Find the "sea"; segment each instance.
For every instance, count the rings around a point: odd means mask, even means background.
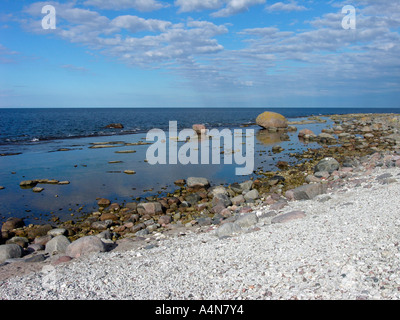
[[[276,161],[283,160],[293,164],[296,160],[289,155],[306,149],[321,147],[317,144],[305,144],[299,141],[296,133],[289,133],[290,141],[281,141],[277,135],[266,136],[260,134],[260,128],[254,123],[257,116],[266,110],[283,114],[289,121],[306,119],[311,116],[320,116],[328,122],[305,125],[297,125],[298,129],[307,128],[312,130],[317,134],[328,125],[332,125],[326,115],[337,114],[366,113],[400,113],[400,109],[390,108],[248,108],[68,108],[0,108],[0,186],[4,187],[0,192],[0,223],[10,217],[23,217],[26,223],[46,223],[57,219],[61,221],[78,219],[86,214],[98,210],[96,198],[106,198],[121,204],[134,201],[146,201],[146,197],[163,196],[177,188],[173,182],[191,176],[204,177],[210,180],[212,185],[225,185],[235,182],[240,182],[256,177],[255,173],[243,176],[235,175],[236,165],[223,163],[208,165],[162,164],[152,165],[147,162],[146,155],[149,145],[137,145],[138,142],[145,142],[147,133],[154,128],[168,131],[170,121],[176,121],[179,129],[191,128],[193,124],[203,124],[209,129],[252,129],[255,133],[255,170],[276,171]],[[61,181],[69,181],[69,185],[37,185],[44,188],[43,192],[35,193],[18,185],[21,181],[35,179],[55,179]],[[271,154],[272,147],[279,144],[285,150],[279,154]],[[120,129],[107,129],[107,125],[120,122],[124,127]],[[104,143],[113,147],[96,149],[92,147]],[[125,174],[124,170],[132,170],[137,173],[133,175]],[[132,153],[117,153],[117,151],[132,151]]]

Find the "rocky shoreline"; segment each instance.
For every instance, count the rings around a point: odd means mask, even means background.
[[[319,135],[304,131],[298,134],[305,141],[319,141],[321,148],[308,150],[302,154],[291,154],[298,161],[293,167],[286,163],[278,163],[279,172],[257,171],[258,178],[241,183],[234,183],[228,186],[210,186],[208,179],[195,177],[175,181],[177,187],[176,191],[161,198],[155,196],[147,197],[145,202],[134,202],[123,204],[113,203],[107,199],[97,199],[99,209],[78,222],[71,221],[60,223],[55,227],[50,224],[25,226],[23,219],[11,218],[2,225],[0,243],[0,272],[6,275],[5,269],[18,264],[20,273],[34,264],[38,267],[48,263],[57,264],[64,263],[88,253],[118,250],[122,248],[152,248],[170,235],[183,234],[197,228],[201,230],[216,230],[217,236],[222,239],[237,234],[258,223],[260,217],[255,213],[261,208],[268,208],[263,217],[270,219],[272,223],[280,223],[304,217],[304,212],[295,210],[284,215],[278,214],[293,201],[312,199],[342,185],[356,172],[365,171],[367,176],[375,167],[385,168],[400,167],[400,116],[391,114],[356,114],[352,115],[332,115],[331,119],[335,122],[334,128],[327,128]],[[392,184],[396,179],[388,176],[381,179],[383,183]],[[38,181],[27,181],[27,187],[35,187]],[[61,183],[51,179],[45,183]]]

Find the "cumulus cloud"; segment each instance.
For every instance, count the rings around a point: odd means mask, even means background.
[[[107,0],[85,0],[84,5],[97,7],[101,9],[117,10],[128,9],[135,9],[139,11],[152,11],[160,9],[167,6],[158,1],[152,0],[111,0],[113,1]]]
[[[265,9],[270,12],[276,11],[295,12],[308,10],[307,8],[303,6],[298,4],[297,1],[291,1],[288,3],[278,2],[268,6],[267,5]]]
[[[226,17],[243,12],[249,10],[250,7],[256,5],[264,4],[266,0],[228,0],[230,1],[225,1],[227,2],[225,7],[218,11],[211,14],[212,17]]]

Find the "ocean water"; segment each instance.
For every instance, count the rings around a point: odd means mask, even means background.
[[[250,109],[110,109],[0,109],[0,156],[0,185],[6,188],[0,191],[0,223],[10,217],[23,217],[27,223],[47,223],[52,216],[67,220],[78,218],[82,214],[97,211],[96,198],[106,198],[119,203],[129,202],[149,196],[158,195],[162,196],[176,189],[173,182],[178,179],[185,179],[190,176],[199,176],[208,178],[212,185],[223,185],[247,180],[255,175],[238,176],[234,173],[238,165],[225,163],[210,165],[183,165],[179,163],[175,165],[151,165],[145,161],[148,145],[127,146],[126,144],[144,141],[149,130],[156,128],[168,131],[169,121],[177,121],[179,130],[192,127],[194,123],[203,123],[209,128],[252,129],[255,133],[255,170],[276,171],[276,164],[280,159],[294,164],[296,160],[290,157],[290,153],[301,152],[309,148],[319,148],[318,144],[305,144],[299,141],[296,133],[289,133],[290,141],[280,141],[279,135],[261,135],[259,126],[254,125],[256,117],[267,109],[248,108]],[[366,112],[371,113],[400,113],[395,109],[268,109],[285,115],[289,120],[306,118],[313,115],[322,115]],[[70,185],[37,185],[46,189],[40,193],[35,193],[30,189],[23,189],[18,185],[22,180],[53,179],[70,181]],[[328,117],[327,124],[297,125],[298,129],[309,128],[317,134],[328,125],[332,125]],[[94,143],[114,142],[113,148],[91,149]],[[286,150],[279,154],[273,154],[270,149],[278,143]],[[109,123],[122,123],[125,129],[104,129]],[[137,171],[135,175],[123,174],[124,169]],[[135,153],[122,154],[115,151],[134,150]],[[119,161],[110,165],[109,161]]]
[[[204,123],[208,128],[233,127],[243,124],[255,122],[256,117],[266,109],[256,108],[197,108],[131,108],[105,108],[67,109],[31,109],[26,108],[22,109],[0,109],[0,146],[22,144],[27,144],[58,139],[67,139],[84,137],[118,135],[146,132],[154,128],[167,129],[169,121],[177,121],[180,129],[190,127],[195,123]],[[396,112],[396,109],[319,108],[283,108],[281,109],[267,109],[280,113],[288,118],[304,117],[314,115],[324,115],[337,113],[341,114],[363,112],[379,113],[384,112]],[[124,124],[124,129],[108,129],[104,128],[111,123],[120,123]]]

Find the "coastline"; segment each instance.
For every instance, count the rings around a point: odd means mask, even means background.
[[[56,229],[65,229],[62,233],[72,242],[80,238],[95,235],[106,244],[112,253],[122,248],[142,248],[142,250],[149,250],[159,247],[158,243],[169,234],[185,234],[198,228],[197,232],[212,231],[224,225],[235,222],[240,216],[259,211],[261,207],[268,208],[269,212],[276,210],[276,215],[280,215],[289,206],[299,201],[292,202],[287,192],[305,184],[307,176],[313,176],[313,181],[307,181],[307,185],[322,184],[329,188],[335,187],[359,169],[360,165],[367,155],[374,154],[372,163],[366,171],[366,177],[372,173],[372,169],[378,166],[391,168],[400,165],[396,151],[397,149],[396,139],[385,139],[386,136],[395,134],[391,128],[382,128],[362,130],[372,125],[363,118],[370,116],[363,114],[358,115],[332,116],[336,129],[349,119],[356,118],[359,123],[342,130],[328,129],[339,135],[345,133],[350,135],[342,135],[339,146],[335,143],[323,143],[321,149],[310,149],[303,153],[294,155],[298,161],[294,166],[285,164],[276,172],[259,172],[258,178],[252,180],[248,191],[257,190],[257,195],[253,199],[248,197],[237,205],[232,203],[216,207],[227,198],[213,203],[214,198],[219,198],[218,194],[223,194],[231,200],[243,192],[229,192],[241,185],[235,183],[228,186],[222,191],[216,185],[194,189],[184,185],[165,199],[150,197],[145,202],[152,203],[156,202],[162,204],[163,209],[159,212],[154,206],[138,208],[141,203],[117,204],[110,201],[99,205],[99,211],[87,217],[79,226],[81,233],[74,231],[77,225],[59,224]],[[327,176],[315,177],[314,167],[326,157],[334,157],[340,164],[338,172]],[[30,238],[45,237],[52,228],[45,230],[39,226],[29,226],[13,230],[16,237],[25,237],[31,232]],[[13,264],[24,264],[23,260],[42,255],[42,251],[38,250],[23,257],[22,260],[10,259],[7,265],[2,266],[2,273],[7,274],[6,269],[10,270],[10,277],[18,274],[13,271]],[[43,256],[43,261],[36,262],[35,270],[47,263],[52,264],[64,255]],[[383,123],[379,117],[385,118],[390,122],[392,115],[374,115],[373,117]],[[356,137],[360,133],[373,135],[362,139]],[[186,201],[190,203],[186,206],[173,206],[179,201],[179,205]],[[219,236],[218,238],[231,237],[233,234]],[[93,224],[98,225],[98,229],[93,228]],[[115,233],[122,234],[115,238]],[[175,219],[177,212],[180,216]]]

